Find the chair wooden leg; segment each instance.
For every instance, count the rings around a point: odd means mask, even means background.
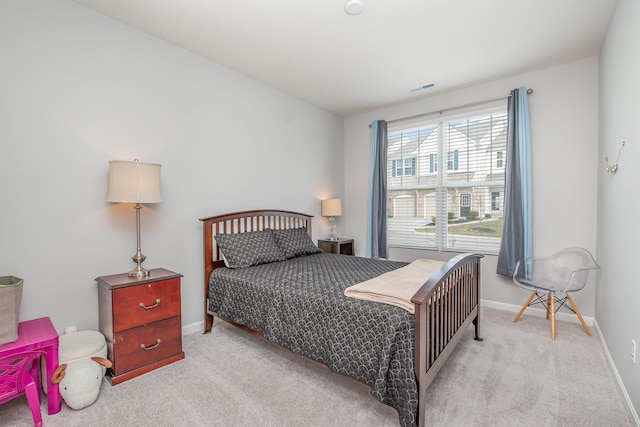
[[[548,300],[550,304],[550,310],[548,310],[548,314],[550,311],[551,317],[551,330],[552,340],[555,340],[556,335],[555,320],[555,313],[556,315],[555,306],[555,297],[550,294],[552,293],[549,294],[550,298]]]
[[[518,321],[520,317],[529,305],[532,300],[536,294],[536,292],[533,292],[524,304],[519,312],[516,316],[513,321],[514,323]]]
[[[585,322],[578,309],[573,300],[567,292],[567,298],[570,304],[575,312],[587,334],[592,337],[592,334],[589,328]]]
[[[551,297],[552,299],[551,293],[548,293],[547,298],[547,304],[546,308],[547,312],[546,315],[546,319],[549,320],[549,316],[551,304]]]

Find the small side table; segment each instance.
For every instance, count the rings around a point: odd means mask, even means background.
[[[340,238],[336,240],[329,240],[323,239],[318,241],[318,247],[324,251],[328,253],[334,253],[348,255],[354,255],[354,239],[348,239]]]
[[[18,323],[18,340],[4,345],[0,346],[0,356],[10,356],[17,353],[22,353],[35,350],[44,350],[46,353],[45,357],[46,363],[46,378],[40,380],[47,382],[47,393],[48,415],[56,414],[61,411],[61,402],[58,384],[52,384],[51,379],[59,363],[58,355],[59,341],[58,334],[51,321],[48,317],[41,318]]]
[[[106,374],[111,384],[115,385],[186,357],[182,348],[181,298],[181,274],[164,269],[159,268],[150,270],[148,277],[141,278],[129,277],[127,273],[97,277],[99,301],[99,321],[100,331],[106,338],[109,359],[113,365]]]

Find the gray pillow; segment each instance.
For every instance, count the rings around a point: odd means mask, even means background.
[[[233,234],[219,234],[214,237],[217,244],[224,257],[225,263],[228,268],[242,268],[262,264],[284,260],[285,256],[275,240],[273,230],[268,229],[263,231],[248,232]]]
[[[307,232],[306,228],[302,227],[302,228],[279,230],[273,230],[274,236],[282,252],[287,259],[310,254],[312,254],[324,252],[314,244]]]

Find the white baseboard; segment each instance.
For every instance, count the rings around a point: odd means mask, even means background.
[[[192,334],[197,333],[202,333],[204,330],[204,321],[200,321],[193,323],[182,327],[182,334],[183,336]]]
[[[627,404],[627,408],[635,422],[637,427],[640,427],[640,419],[621,378],[612,358],[608,348],[596,320],[595,325],[594,325],[597,331],[601,341],[609,366],[615,377],[619,385],[621,391]]]
[[[487,300],[481,300],[481,306],[515,313],[519,312],[522,306]],[[556,320],[561,321],[565,321],[580,324],[579,320],[575,314],[571,312],[560,312],[562,311],[556,313]],[[532,315],[538,317],[546,317],[546,310],[534,307],[528,307],[523,315]],[[594,323],[594,317],[583,316],[584,321],[588,326],[592,326]]]

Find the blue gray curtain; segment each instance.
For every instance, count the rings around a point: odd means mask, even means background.
[[[497,266],[497,273],[503,275],[511,277],[514,272],[517,260],[532,257],[532,218],[531,143],[528,104],[528,98],[526,88],[520,87],[511,92],[508,102],[508,121],[507,154],[503,231]]]
[[[383,120],[377,120],[371,123],[371,156],[370,169],[369,198],[367,242],[367,257],[374,258],[388,258],[387,241],[387,175],[386,171],[387,163],[387,123]]]

